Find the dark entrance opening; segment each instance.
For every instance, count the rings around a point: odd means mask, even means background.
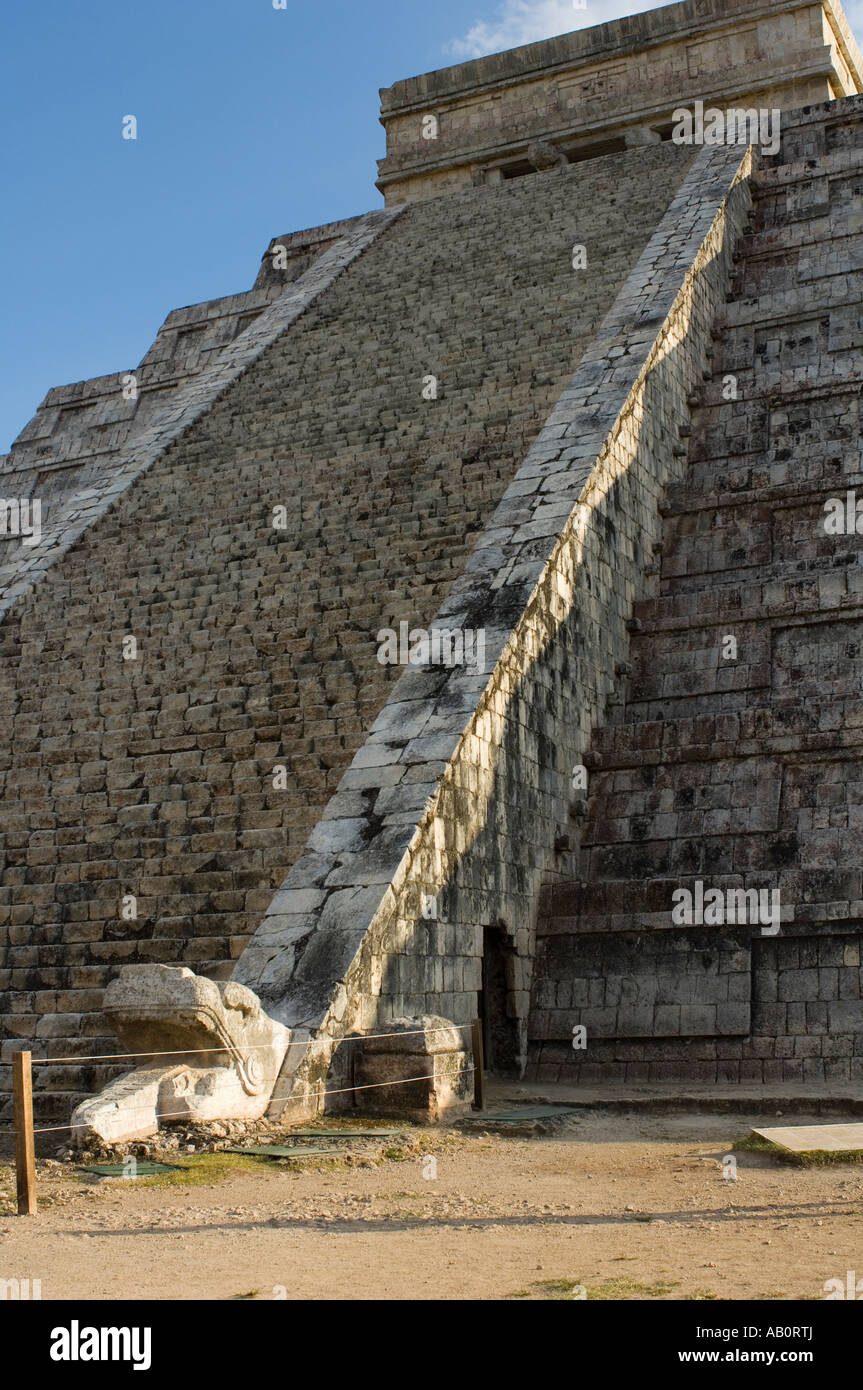
[[[483,931],[482,986],[478,1001],[479,1016],[482,1022],[485,1071],[501,1076],[519,1076],[517,1021],[507,1011],[514,998],[513,984],[514,948],[502,927],[486,927]]]

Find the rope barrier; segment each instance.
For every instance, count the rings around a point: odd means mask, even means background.
[[[31,1066],[54,1064],[82,1063],[96,1061],[118,1060],[145,1057],[190,1056],[224,1053],[229,1050],[226,1045],[218,1048],[198,1049],[175,1049],[166,1051],[113,1054],[95,1054],[90,1056],[78,1057],[71,1056],[39,1059],[32,1058]],[[335,1043],[355,1042],[449,1032],[455,1029],[471,1028],[471,1024],[453,1025],[443,1028],[410,1030],[373,1035],[363,1034],[350,1035],[340,1039],[330,1039]],[[281,1044],[267,1044],[249,1045],[243,1048],[244,1053],[254,1050],[273,1050],[279,1048]],[[306,1046],[310,1039],[299,1039],[288,1043],[286,1047]]]
[[[35,1215],[37,1211],[36,1188],[35,1139],[36,1134],[71,1133],[83,1127],[70,1124],[33,1128],[32,1053],[24,1047],[13,1054],[13,1095],[17,1201],[18,1215]],[[448,1025],[437,1028],[396,1031],[378,1034],[357,1034],[338,1039],[327,1039],[336,1047],[341,1043],[449,1032],[471,1027],[472,1065],[458,1069],[454,1077],[474,1074],[474,1109],[484,1110],[482,1021],[477,1018],[470,1024]],[[286,1096],[275,1102],[284,1108],[292,1102],[318,1107],[328,1096],[353,1093],[358,1091],[435,1080],[434,1073],[389,1081],[363,1084]],[[155,1053],[102,1054],[81,1058],[37,1058],[37,1064],[119,1060],[138,1058],[181,1057],[230,1051],[230,1045],[217,1048],[184,1050],[179,1049]],[[177,1119],[192,1124],[204,1124],[221,1120],[217,1115],[212,1121],[196,1120],[189,1112],[188,1105],[183,1111],[155,1114],[156,1105],[132,1106],[129,1113],[149,1113],[154,1120],[156,1133],[162,1121]],[[249,1052],[257,1047],[271,1049],[282,1044],[251,1045]],[[307,1038],[287,1045],[305,1045]]]
[[[349,1093],[358,1090],[379,1088],[436,1079],[432,1074],[418,1077],[404,1078],[398,1080],[379,1083],[364,1083],[360,1085],[295,1096],[286,1097],[282,1103],[287,1104],[293,1102],[315,1102],[332,1095]],[[157,1121],[175,1118],[186,1118],[191,1124],[230,1123],[230,1121],[195,1121],[186,1111],[156,1115]],[[32,1134],[39,1134],[66,1131],[74,1129],[70,1124],[52,1127],[34,1128]],[[456,1075],[460,1076],[475,1072],[474,1065],[461,1069]],[[151,1107],[138,1106],[131,1109],[131,1113],[146,1113]],[[397,1034],[382,1036],[405,1036]]]

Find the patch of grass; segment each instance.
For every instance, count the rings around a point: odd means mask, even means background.
[[[858,1165],[863,1164],[863,1152],[857,1150],[841,1151],[813,1150],[792,1156],[804,1167],[813,1167],[849,1164]]]
[[[259,1154],[230,1152],[226,1150],[188,1155],[174,1152],[154,1154],[153,1159],[174,1165],[177,1171],[132,1179],[96,1177],[73,1165],[62,1176],[85,1185],[134,1181],[136,1185],[156,1189],[215,1185],[239,1172],[262,1172],[273,1168],[282,1174],[297,1177],[306,1172],[346,1173],[358,1167],[376,1167],[386,1159],[400,1162],[418,1158],[424,1150],[438,1149],[441,1145],[449,1147],[452,1141],[449,1136],[422,1136],[419,1141],[376,1151],[357,1150],[349,1153],[334,1148],[331,1155],[310,1156],[307,1160],[301,1155],[283,1158]]]
[[[748,1137],[734,1142],[732,1151],[755,1153],[773,1157],[779,1161],[793,1166],[808,1167],[815,1167],[845,1164],[863,1165],[863,1151],[859,1150],[815,1150],[800,1152],[793,1152],[753,1132]]]
[[[584,1286],[587,1301],[614,1301],[664,1299],[674,1288],[680,1287],[677,1282],[643,1284],[633,1280],[619,1277],[606,1280],[596,1285],[583,1285],[580,1280],[560,1278],[532,1283],[528,1288],[517,1290],[505,1297],[509,1299],[537,1298],[544,1300],[571,1300],[575,1290]],[[692,1297],[707,1299],[717,1296],[706,1290],[699,1290]]]
[[[581,1287],[579,1281],[563,1278],[541,1281],[531,1286],[541,1292],[540,1297],[553,1300],[569,1299],[575,1290]]]
[[[737,1140],[732,1144],[732,1151],[762,1153],[775,1153],[784,1152],[777,1145],[752,1131],[745,1138]]]
[[[98,1183],[132,1184],[136,1187],[154,1189],[182,1188],[216,1184],[238,1172],[260,1171],[261,1161],[249,1156],[217,1152],[180,1158],[172,1155],[166,1160],[176,1165],[176,1171],[131,1179],[121,1178],[95,1178]],[[78,1177],[87,1182],[93,1181],[93,1175],[78,1172]]]
[[[588,1286],[587,1291],[588,1300],[619,1300],[636,1299],[643,1300],[664,1298],[680,1284],[676,1281],[659,1282],[652,1284],[645,1284],[621,1277],[604,1281],[596,1286]]]

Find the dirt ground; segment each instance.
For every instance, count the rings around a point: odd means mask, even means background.
[[[39,1164],[39,1215],[26,1219],[14,1215],[14,1178],[8,1163],[0,1167],[0,1278],[41,1279],[43,1299],[202,1299],[487,1300],[573,1298],[583,1286],[587,1299],[821,1299],[825,1281],[863,1268],[863,1168],[851,1165],[805,1169],[788,1167],[770,1156],[739,1153],[736,1182],[723,1177],[722,1160],[755,1123],[777,1123],[774,1116],[585,1113],[540,1134],[413,1130],[405,1140],[350,1141],[351,1160],[305,1160],[299,1165],[223,1155],[186,1159],[198,1177],[103,1179],[58,1165]],[[792,1123],[818,1122],[800,1114]]]

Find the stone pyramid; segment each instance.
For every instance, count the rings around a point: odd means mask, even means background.
[[[387,206],[350,220],[272,239],[253,290],[171,313],[138,368],[51,391],[2,464],[6,536],[0,558],[0,995],[4,1097],[16,1048],[52,1061],[37,1069],[39,1114],[58,1123],[108,1082],[119,1109],[146,1089],[147,1118],[250,1113],[309,1118],[362,1074],[370,1086],[430,1071],[403,1092],[405,1108],[434,1117],[464,1103],[472,1018],[482,1016],[490,1067],[539,1079],[859,1082],[863,1072],[861,806],[856,737],[863,720],[857,485],[863,515],[859,420],[863,329],[863,63],[838,3],[691,1],[409,80],[381,93],[388,148],[378,181]],[[680,109],[739,111],[735,139],[680,141]],[[117,1051],[173,1054],[130,1083]],[[388,1050],[343,1040],[399,1034]]]

